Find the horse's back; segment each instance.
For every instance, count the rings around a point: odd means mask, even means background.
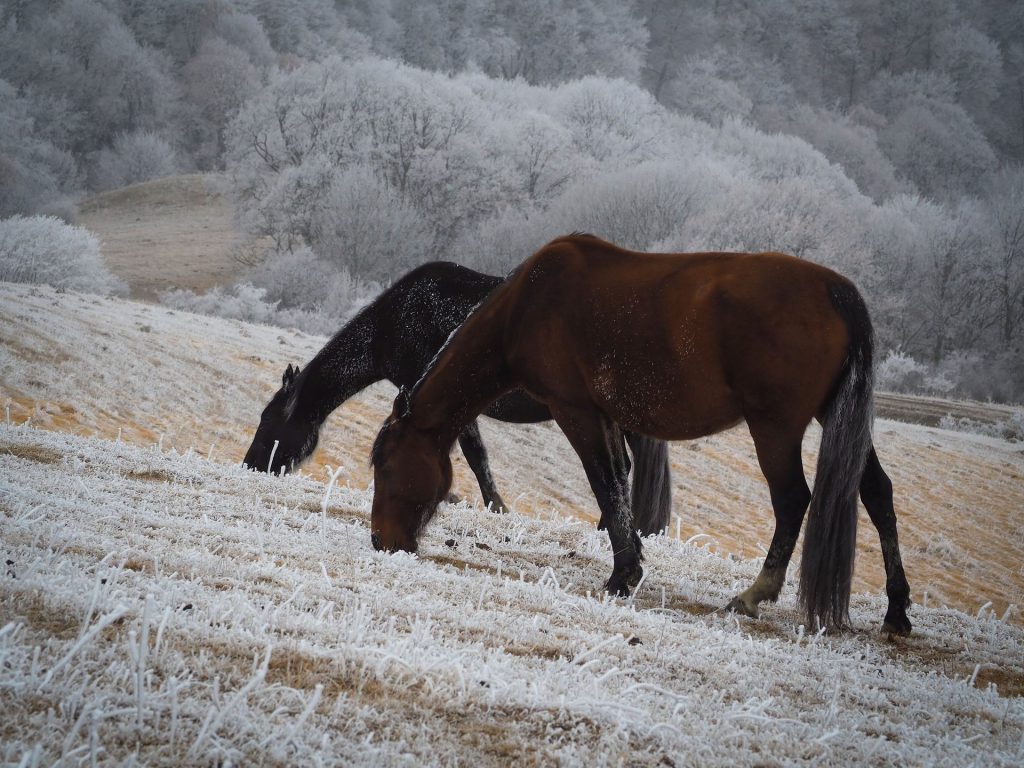
[[[826,268],[782,254],[703,253],[687,254],[647,254],[623,250],[597,239],[573,237],[556,240],[528,259],[513,280],[506,344],[539,391],[548,390],[558,399],[594,402],[626,427],[673,440],[715,432],[760,411],[774,411],[801,392],[805,408],[792,418],[809,420],[827,397],[845,357],[846,331],[829,300],[829,285],[845,279]]]
[[[426,263],[410,271],[391,286],[366,310],[374,314],[373,353],[386,377],[398,386],[412,386],[454,329],[460,325],[472,308],[502,282],[502,278],[477,272],[453,262],[437,261]]]

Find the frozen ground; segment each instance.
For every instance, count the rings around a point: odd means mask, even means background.
[[[472,765],[775,764],[806,760],[828,764],[1014,765],[1024,759],[1024,700],[1018,697],[1024,677],[1024,632],[987,611],[980,620],[953,610],[917,609],[914,637],[890,644],[874,633],[885,605],[878,596],[856,595],[851,615],[859,631],[835,637],[808,637],[798,625],[792,583],[777,606],[755,622],[713,612],[756,574],[757,562],[729,560],[664,536],[647,544],[649,576],[633,602],[593,597],[608,570],[607,542],[589,523],[559,517],[496,516],[461,504],[446,508],[426,536],[420,557],[374,553],[367,540],[368,492],[336,487],[323,514],[324,484],[311,478],[259,477],[203,456],[15,426],[0,429],[0,522],[6,564],[0,601],[1,761],[16,764],[136,761],[162,765],[261,764]]]
[[[148,764],[537,764],[780,764],[803,760],[833,764],[1020,764],[1024,756],[1024,636],[1010,603],[1022,604],[1022,456],[1016,444],[880,420],[876,428],[878,447],[897,484],[905,557],[915,598],[913,638],[889,643],[875,634],[885,607],[877,587],[877,545],[864,524],[850,634],[810,638],[799,626],[793,584],[754,622],[715,612],[757,573],[759,545],[771,536],[767,497],[743,429],[672,448],[680,539],[659,536],[647,545],[647,578],[633,602],[594,597],[610,569],[607,539],[587,520],[595,508],[574,456],[553,428],[484,425],[500,486],[517,511],[498,517],[463,503],[442,509],[417,558],[376,554],[369,545],[366,452],[393,393],[386,384],[374,387],[331,418],[320,454],[303,477],[271,478],[237,468],[250,432],[285,363],[305,361],[323,342],[319,338],[35,287],[1,285],[0,301],[0,538],[6,563],[0,585],[0,762],[29,765],[136,762]],[[324,463],[343,468],[324,512]],[[479,497],[463,468],[457,488],[471,506]],[[817,436],[808,436],[808,466]]]

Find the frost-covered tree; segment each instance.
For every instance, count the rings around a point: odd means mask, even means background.
[[[947,76],[954,85],[956,99],[976,121],[987,119],[993,103],[998,97],[998,89],[1002,72],[1002,56],[997,44],[983,33],[966,23],[962,22],[942,31],[937,37],[934,58],[936,68]]]
[[[1020,343],[1024,330],[1024,170],[1021,166],[1005,167],[988,180],[986,192],[988,204],[986,208],[990,227],[990,246],[992,253],[992,278],[994,293],[998,297],[999,335],[1002,344]]]
[[[978,193],[982,179],[996,167],[996,157],[984,136],[960,105],[913,96],[887,127],[880,132],[880,143],[897,169],[908,177],[923,194],[946,199],[953,198],[965,192]]]
[[[669,117],[648,93],[636,88],[620,86],[603,79],[592,77],[566,84],[559,89],[557,102],[552,105],[555,115],[571,132],[574,144],[581,154],[608,169],[628,166],[657,157],[665,133],[669,128]]]
[[[572,138],[570,131],[551,117],[539,112],[530,111],[510,116],[508,121],[496,121],[485,140],[491,142],[493,146],[506,148],[513,178],[506,183],[515,191],[525,195],[530,201],[549,202],[564,189],[564,185],[574,176]]]
[[[506,79],[522,79],[532,83],[557,83],[591,74],[637,80],[645,60],[648,32],[632,3],[619,0],[534,0],[512,2],[508,0],[395,0],[391,13],[399,28],[395,51],[408,64],[448,72],[479,68],[491,76]],[[376,19],[373,27],[381,29],[381,21]]]
[[[245,100],[255,95],[262,84],[259,72],[246,51],[218,37],[210,37],[203,42],[193,58],[188,61],[182,69],[184,97],[195,113],[190,127],[193,134],[189,143],[193,146],[195,159],[201,168],[214,168],[220,165],[225,150],[224,133],[227,123],[237,112]]]
[[[207,0],[162,0],[156,3],[149,0],[121,0],[124,9],[121,18],[141,45],[162,50],[178,64],[185,62],[197,52],[205,37],[210,34],[219,16],[228,9],[227,3],[212,3]]]
[[[648,251],[685,226],[706,205],[709,191],[707,183],[708,169],[700,164],[677,162],[672,164],[647,163],[631,168],[577,181],[555,202],[547,216],[563,232],[578,230],[590,232],[627,248]]]
[[[727,119],[748,118],[753,110],[753,102],[743,91],[737,83],[725,77],[719,72],[715,56],[694,57],[683,60],[676,76],[659,88],[661,101],[679,111],[715,125],[720,125]]]
[[[258,17],[275,50],[296,55],[305,60],[318,59],[341,52],[347,55],[367,54],[371,47],[370,41],[362,33],[349,27],[344,18],[338,12],[332,0],[252,0],[245,9]]]
[[[64,0],[50,12],[38,7],[22,24],[6,26],[0,34],[0,70],[11,84],[20,89],[29,88],[52,103],[61,103],[77,127],[68,135],[66,148],[81,157],[106,145],[116,133],[163,128],[173,124],[177,87],[169,72],[171,64],[157,51],[140,45],[132,32],[116,14],[95,0]],[[51,124],[39,122],[38,129],[47,133]]]
[[[462,228],[524,192],[542,198],[563,183],[568,173],[558,153],[571,145],[569,133],[537,115],[515,115],[507,107],[490,113],[470,86],[458,80],[378,60],[350,62],[335,58],[278,75],[260,95],[247,104],[230,126],[228,161],[244,223],[253,231],[274,237],[286,249],[304,241],[326,257],[326,232],[337,227],[322,222],[344,215],[330,210],[343,196],[344,183],[355,185],[370,179],[386,191],[388,202],[405,227],[414,211],[421,222],[428,222],[427,251],[439,256]],[[350,168],[368,169],[370,176],[344,176]],[[516,144],[510,149],[494,142],[502,136]],[[521,136],[507,130],[507,123],[525,128]]]
[[[251,64],[261,73],[265,72],[275,64],[277,57],[269,38],[259,19],[249,13],[237,12],[225,13],[217,18],[213,31],[215,35],[236,48],[245,51]]]
[[[36,131],[37,120],[32,116],[34,106],[30,98],[20,96],[15,88],[4,80],[0,80],[0,217],[44,211],[63,212],[80,183],[78,166],[70,153],[60,149],[47,139],[45,132]]]
[[[803,138],[830,160],[840,165],[848,177],[856,182],[861,191],[876,200],[881,201],[906,190],[907,184],[899,180],[896,169],[879,146],[877,131],[853,120],[849,116],[822,109],[801,106],[764,120],[768,127]]]
[[[983,225],[978,207],[971,201],[948,207],[914,197],[904,197],[895,201],[894,210],[904,218],[906,240],[892,258],[909,260],[905,274],[910,284],[903,287],[910,300],[907,306],[909,323],[902,347],[937,364],[952,350],[967,348],[979,342],[994,320],[990,281],[980,257],[983,246]]]
[[[402,197],[398,189],[381,181],[369,166],[355,165],[332,177],[323,201],[312,217],[310,245],[328,262],[345,268],[349,273],[380,281],[407,270],[420,263],[432,252],[432,231],[420,212]]]

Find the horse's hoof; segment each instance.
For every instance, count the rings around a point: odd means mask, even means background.
[[[912,633],[912,627],[908,618],[904,617],[886,617],[881,629],[882,635],[907,637]]]
[[[510,512],[510,510],[505,503],[500,497],[496,497],[487,503],[487,508],[492,512],[496,514],[506,514]]]
[[[750,606],[738,596],[730,601],[725,608],[726,611],[735,613],[756,619],[759,614],[757,606]]]
[[[605,588],[606,592],[611,596],[616,597],[629,597],[630,593],[630,589],[623,581],[612,578],[606,583]]]
[[[626,569],[614,571],[612,575],[605,586],[606,591],[612,596],[627,597],[631,594],[631,590],[640,582],[644,571],[640,565],[636,565]]]

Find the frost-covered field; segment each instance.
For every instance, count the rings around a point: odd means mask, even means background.
[[[799,628],[793,584],[754,622],[715,612],[757,573],[759,547],[772,533],[767,497],[743,429],[672,448],[678,532],[649,541],[646,580],[633,602],[602,599],[598,590],[611,569],[607,540],[589,521],[594,505],[574,456],[556,429],[483,424],[499,485],[518,512],[503,517],[480,512],[471,476],[461,469],[456,489],[468,502],[443,508],[416,558],[378,554],[369,546],[366,452],[394,391],[375,385],[329,421],[322,450],[304,477],[267,478],[236,467],[258,415],[286,362],[304,362],[324,342],[319,338],[118,301],[3,284],[0,288],[0,532],[5,564],[0,585],[0,763],[27,764],[126,762],[153,764],[529,764],[775,764],[804,760],[838,764],[1020,764],[1024,756],[1024,633],[1010,604],[1022,605],[1022,457],[1017,444],[880,420],[876,428],[878,448],[896,483],[905,558],[915,600],[913,637],[890,643],[876,635],[885,604],[879,593],[877,538],[863,525],[852,615],[857,631],[833,637],[810,637]],[[325,506],[324,463],[343,468]],[[810,434],[805,453],[811,467],[817,434]]]
[[[1019,764],[1024,757],[1024,699],[999,696],[1002,686],[1021,691],[1024,632],[989,613],[981,621],[951,610],[915,610],[916,636],[896,644],[881,640],[872,629],[885,608],[879,596],[855,596],[852,617],[859,631],[835,637],[809,636],[798,627],[792,584],[764,619],[752,623],[712,611],[756,574],[757,562],[733,562],[664,536],[647,544],[649,577],[633,602],[593,596],[608,571],[607,541],[584,521],[492,515],[462,504],[446,508],[426,537],[420,557],[375,553],[367,543],[370,493],[335,487],[323,514],[324,484],[310,478],[261,478],[204,457],[20,427],[0,427],[0,522],[6,558],[0,637],[3,760],[14,765],[136,760],[148,764],[506,764],[512,758],[524,764],[773,764],[805,759],[833,764]]]
[[[262,408],[278,385],[286,363],[304,364],[320,347],[325,339],[290,331],[188,314],[150,305],[53,291],[47,288],[0,284],[0,420],[151,446],[194,451],[226,463],[241,461]],[[1024,607],[1024,452],[1020,443],[879,419],[875,427],[877,451],[894,481],[901,540],[914,600],[921,604],[956,607],[974,615],[986,602],[1000,616],[1012,605]],[[774,530],[768,494],[747,430],[742,426],[715,436],[671,446],[675,516],[669,533],[684,540],[696,536],[714,552],[744,559],[762,557]],[[518,511],[543,515],[559,513],[593,521],[597,507],[576,456],[554,425],[513,426],[482,419],[481,426],[499,489]],[[367,459],[372,441],[395,396],[393,386],[382,382],[351,400],[327,421],[318,450],[304,472],[323,480],[325,465],[344,466],[348,483],[365,488],[371,480]],[[877,536],[866,520],[860,527],[855,591],[880,592],[885,584]],[[456,449],[456,492],[471,502],[480,498],[475,480]],[[813,425],[804,446],[805,467],[812,472],[820,433]],[[907,411],[908,398],[881,398],[897,415]],[[915,401],[931,409],[931,418],[941,413],[942,401]],[[1021,612],[1014,608],[1009,619],[1020,622]],[[976,415],[982,404],[971,404],[968,412]]]

